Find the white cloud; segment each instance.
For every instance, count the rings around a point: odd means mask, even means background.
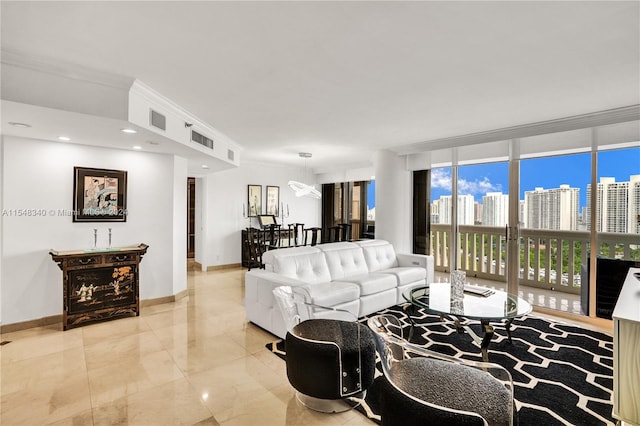
[[[461,195],[477,195],[475,194],[483,195],[488,192],[501,191],[502,189],[501,184],[493,184],[486,176],[481,180],[468,181],[464,179],[458,179],[458,193]],[[442,189],[451,190],[451,174],[446,170],[441,168],[432,170],[431,181],[432,187]]]

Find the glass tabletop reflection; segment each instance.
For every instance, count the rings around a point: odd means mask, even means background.
[[[498,290],[490,290],[485,296],[476,291],[481,287],[468,287],[462,299],[452,299],[450,283],[433,283],[427,286],[417,287],[404,293],[403,297],[414,306],[423,308],[434,313],[460,316],[480,320],[498,320],[511,319],[525,315],[531,312],[531,305],[523,299],[514,295]]]

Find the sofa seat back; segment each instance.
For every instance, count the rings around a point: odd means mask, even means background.
[[[383,240],[369,240],[367,241],[360,241],[355,244],[359,245],[362,249],[363,253],[369,272],[373,272],[385,270],[392,268],[398,267],[398,263],[396,254],[392,244]]]
[[[263,255],[263,262],[265,262],[265,269],[283,276],[299,280],[309,284],[326,282],[331,281],[331,277],[328,265],[324,255],[320,250],[314,247],[299,247],[295,248],[288,248],[269,251],[265,255],[270,254],[265,261]]]
[[[319,245],[319,249],[324,253],[329,269],[332,281],[339,280],[343,280],[350,277],[366,275],[369,272],[362,248],[356,244],[349,242],[334,243]]]

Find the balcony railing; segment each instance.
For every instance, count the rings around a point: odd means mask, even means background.
[[[555,290],[579,295],[582,278],[586,278],[586,269],[590,247],[590,233],[581,231],[561,231],[530,229],[520,229],[520,284],[528,286]],[[484,226],[462,225],[459,229],[459,239],[458,268],[466,271],[467,275],[502,282],[506,282],[506,247],[505,228]],[[598,233],[599,254],[606,257],[640,260],[640,234]],[[431,252],[434,257],[435,270],[446,272],[450,271],[449,258],[449,248],[451,244],[451,225],[431,225]]]

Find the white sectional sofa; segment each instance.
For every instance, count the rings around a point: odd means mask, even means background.
[[[401,295],[410,288],[434,281],[433,257],[424,255],[410,254],[396,254],[392,244],[383,240],[365,240],[354,242],[341,242],[273,250],[263,254],[264,270],[253,269],[245,274],[245,306],[248,320],[282,338],[286,335],[286,329],[272,292],[274,288],[284,285],[295,287],[297,292],[304,295],[308,303],[346,310],[358,318],[405,301]]]

